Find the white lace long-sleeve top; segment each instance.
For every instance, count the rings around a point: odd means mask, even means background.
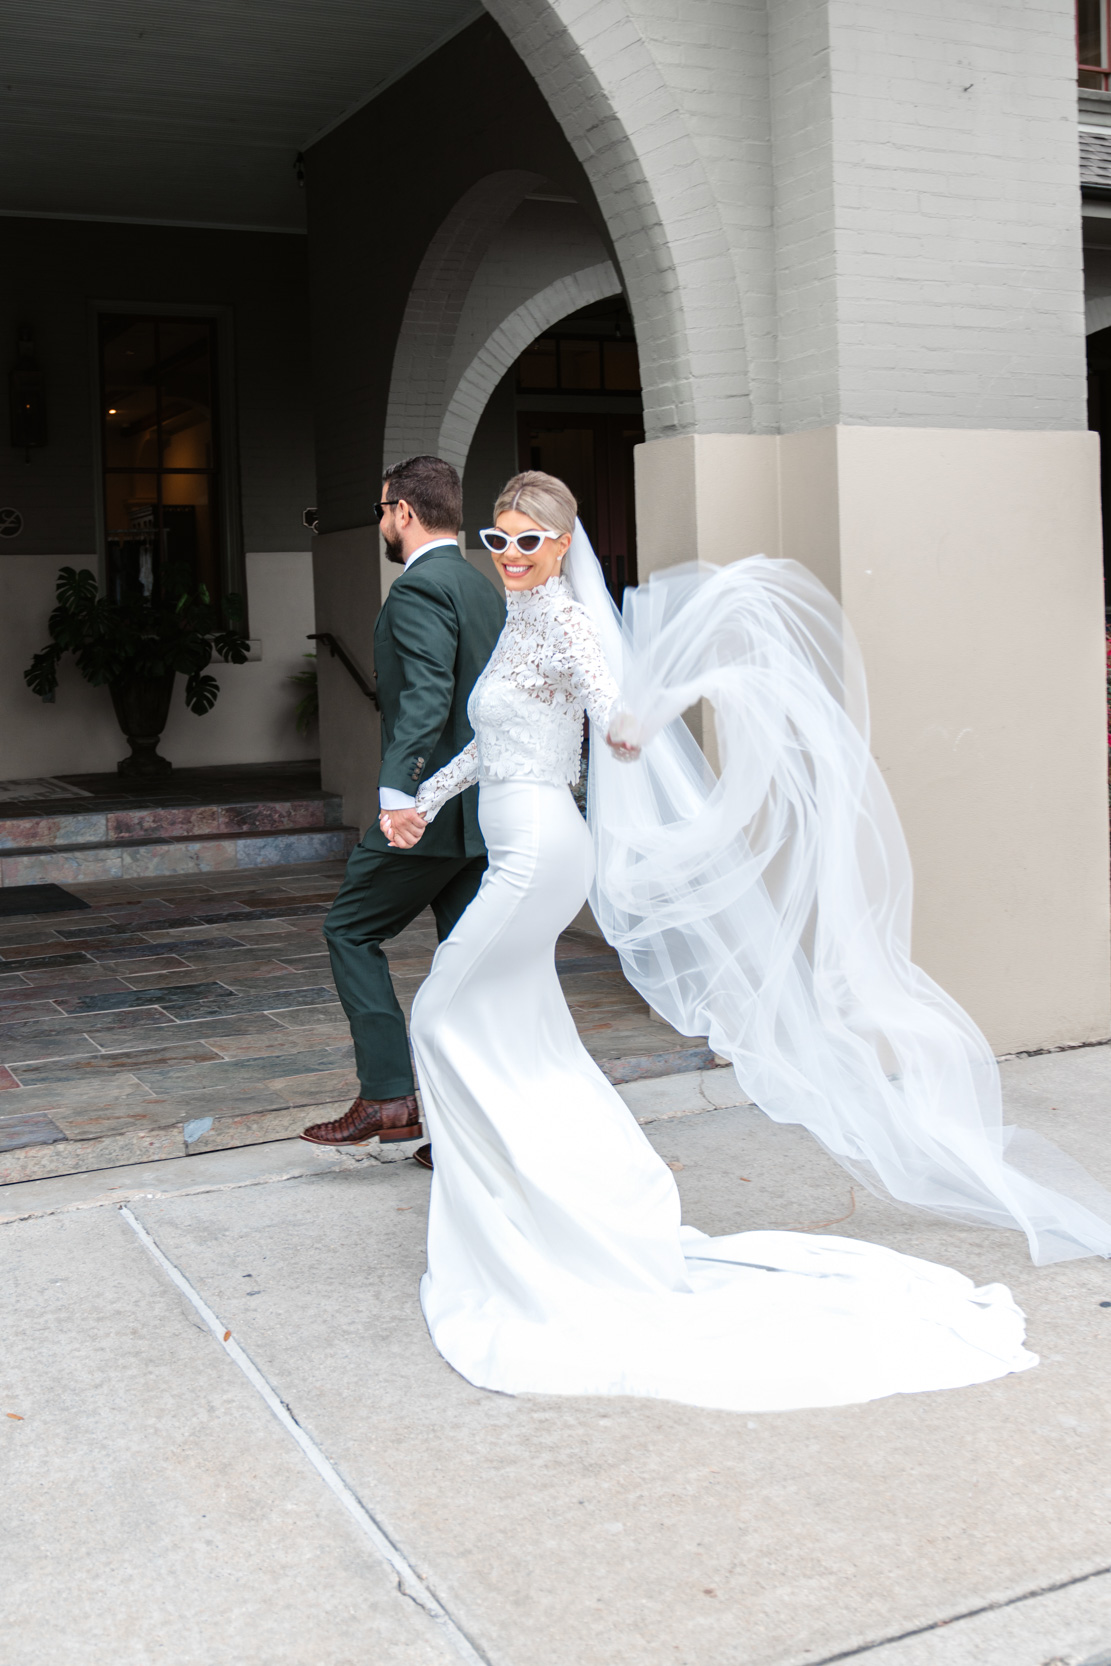
[[[476,783],[515,779],[573,785],[580,773],[584,709],[603,734],[619,692],[604,657],[594,623],[562,575],[556,575],[544,584],[507,595],[507,622],[487,665],[474,686],[468,704],[468,717],[476,737],[452,761],[420,785],[415,806],[429,822],[450,798]]]

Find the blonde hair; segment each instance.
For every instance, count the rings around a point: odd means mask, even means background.
[[[573,534],[577,515],[577,501],[564,482],[544,472],[529,470],[518,474],[508,481],[495,502],[493,516],[495,521],[504,512],[517,511],[528,516],[545,529],[563,534]]]

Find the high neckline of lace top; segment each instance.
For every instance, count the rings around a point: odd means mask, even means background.
[[[507,608],[518,611],[537,607],[543,602],[573,599],[573,591],[569,581],[560,573],[556,573],[544,583],[522,591],[510,591],[506,593]]]

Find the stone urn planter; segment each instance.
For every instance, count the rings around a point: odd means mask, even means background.
[[[119,761],[117,769],[122,776],[153,776],[171,773],[172,763],[158,753],[157,746],[167,722],[176,674],[172,670],[160,678],[141,678],[119,679],[108,685],[117,720],[131,749],[129,756]]]
[[[246,662],[250,645],[241,627],[243,599],[230,594],[219,609],[201,585],[194,592],[167,574],[157,596],[140,589],[117,600],[99,596],[96,576],[91,571],[62,568],[56,586],[56,605],[49,619],[50,642],[33,658],[23,677],[29,688],[47,702],[54,702],[60,658],[72,652],[83,677],[94,686],[108,686],[117,719],[132,751],[118,764],[120,774],[130,776],[162,776],[173,766],[157,752],[158,742],[165,728],[177,673],[185,675],[185,705],[198,716],[209,712],[219,696],[219,684],[207,669],[215,656],[234,664]]]

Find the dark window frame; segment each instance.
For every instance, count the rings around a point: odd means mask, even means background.
[[[120,299],[89,302],[95,524],[98,577],[102,589],[107,590],[108,576],[105,476],[104,414],[101,381],[101,319],[107,315],[172,320],[206,320],[215,324],[215,356],[216,398],[213,405],[214,447],[218,454],[217,476],[219,488],[216,522],[220,541],[220,575],[223,594],[237,593],[247,600],[237,429],[235,348],[232,308],[208,303],[155,303]]]
[[[1074,11],[1076,48],[1079,86],[1084,90],[1111,91],[1111,0],[1075,0]],[[1093,64],[1091,51],[1081,54],[1081,5],[1091,14],[1090,21],[1097,23],[1100,40],[1100,49],[1094,56],[1099,60]]]
[[[639,378],[635,387],[631,387],[626,383],[618,387],[608,387],[606,380],[606,348],[617,345],[636,350],[636,340],[605,335],[558,333],[548,331],[540,333],[518,357],[515,380],[515,393],[529,395],[551,393],[570,394],[589,397],[600,394],[627,396],[640,396],[642,385]],[[563,347],[581,347],[588,344],[596,346],[598,350],[598,381],[596,386],[585,386],[579,382],[565,382],[563,378]],[[557,379],[551,383],[526,384],[522,379],[521,365],[526,356],[543,344],[553,346]]]

